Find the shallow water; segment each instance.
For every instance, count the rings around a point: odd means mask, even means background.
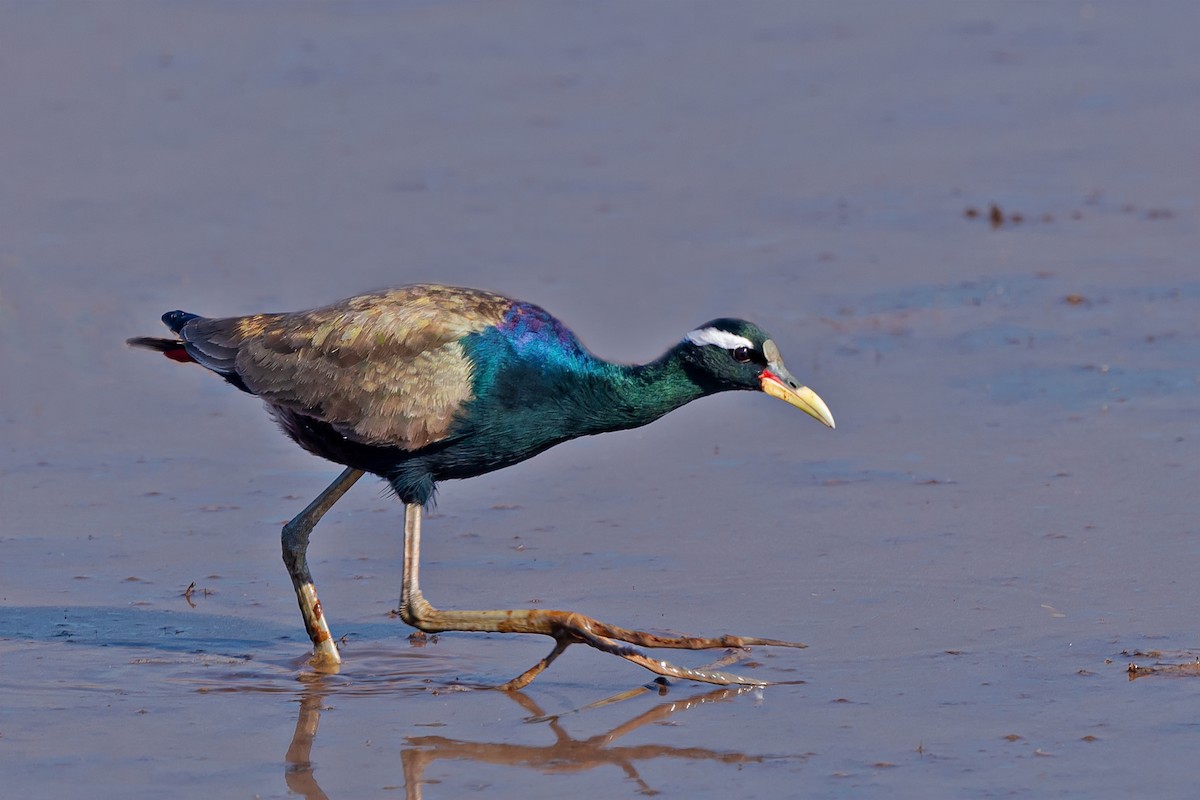
[[[1194,6],[897,4],[609,4],[361,4],[338,5],[7,4],[0,27],[3,182],[0,195],[0,771],[12,796],[163,797],[539,797],[1120,796],[1193,790],[1200,715],[1195,604],[1200,464],[1200,294]],[[604,357],[644,361],[706,318],[742,314],[772,331],[794,373],[825,397],[839,423],[831,433],[783,404],[753,395],[710,397],[643,429],[566,444],[514,469],[443,488],[426,525],[424,590],[440,607],[555,606],[646,629],[804,640],[806,651],[757,649],[740,668],[782,684],[748,692],[685,684],[640,689],[650,676],[623,661],[574,647],[521,695],[482,690],[522,671],[550,648],[544,640],[448,634],[417,647],[391,612],[399,589],[401,507],[365,480],[317,528],[309,558],[347,662],[338,675],[315,674],[277,543],[278,528],[338,473],[279,437],[257,403],[203,373],[125,349],[126,336],[159,333],[158,315],[176,306],[213,315],[310,307],[368,288],[420,280],[483,286],[546,305]]]

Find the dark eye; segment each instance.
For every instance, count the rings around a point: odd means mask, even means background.
[[[745,363],[751,361],[753,356],[753,351],[749,348],[744,346],[740,346],[731,351],[733,358],[740,363]]]

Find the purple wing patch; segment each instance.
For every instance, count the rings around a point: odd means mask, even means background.
[[[498,327],[510,341],[517,352],[523,355],[529,353],[553,353],[567,359],[590,359],[589,355],[572,332],[557,319],[536,305],[515,302],[507,312]]]

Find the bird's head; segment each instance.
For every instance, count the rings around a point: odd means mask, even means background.
[[[799,383],[786,369],[777,345],[759,327],[744,320],[723,318],[711,321],[688,333],[678,348],[681,359],[692,378],[702,385],[710,386],[714,391],[734,389],[759,390],[795,406],[830,428],[835,427],[834,420],[827,406],[815,392]]]

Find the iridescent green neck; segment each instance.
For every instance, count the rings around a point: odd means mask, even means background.
[[[620,365],[596,360],[586,379],[579,383],[574,393],[583,414],[580,419],[590,433],[637,427],[647,424],[680,407],[711,392],[693,381],[684,370],[676,347],[655,361],[641,365]]]

